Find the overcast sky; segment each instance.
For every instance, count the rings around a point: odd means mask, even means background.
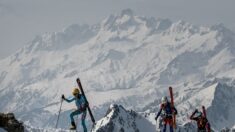
[[[194,24],[209,25],[223,23],[227,27],[234,31],[235,31],[235,0],[0,0],[0,60],[8,56],[26,44],[36,36],[46,32],[59,31],[73,23],[84,24],[92,24],[97,23],[111,14],[116,14],[121,12],[121,10],[128,8],[132,9],[137,15],[152,16],[158,18],[168,18],[174,21],[180,20],[184,20]]]

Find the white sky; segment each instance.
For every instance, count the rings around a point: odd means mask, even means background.
[[[111,14],[115,14],[120,13],[122,9],[131,8],[137,15],[152,16],[158,18],[168,18],[174,21],[179,20],[184,20],[194,24],[207,25],[222,23],[227,27],[234,31],[235,31],[235,0],[0,0],[0,59],[4,58],[13,53],[35,37],[46,32],[59,31],[73,23],[84,24],[92,24],[97,23]]]

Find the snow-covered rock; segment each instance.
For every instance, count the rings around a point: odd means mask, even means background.
[[[156,130],[153,124],[151,123],[146,119],[134,111],[128,111],[122,106],[114,104],[115,105],[111,105],[106,114],[105,117],[98,121],[94,127],[95,128],[91,131],[94,132],[121,132],[119,131],[126,132],[143,132],[147,130],[149,131],[147,132],[155,132]]]

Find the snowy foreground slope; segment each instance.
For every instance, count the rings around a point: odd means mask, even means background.
[[[120,104],[127,109],[131,109],[137,112],[143,112],[152,115],[159,109],[160,98],[164,95],[168,94],[168,87],[173,86],[176,100],[176,106],[179,110],[178,121],[179,125],[189,122],[188,117],[195,108],[201,109],[201,105],[205,105],[208,111],[208,118],[215,130],[219,130],[225,127],[231,128],[235,126],[234,107],[235,93],[234,89],[235,67],[235,37],[234,33],[222,25],[216,25],[211,27],[197,26],[191,24],[183,21],[179,21],[174,23],[167,19],[159,19],[136,16],[130,9],[122,11],[119,15],[111,15],[98,24],[94,25],[72,25],[59,32],[49,33],[37,37],[27,45],[16,53],[0,61],[0,112],[14,112],[16,116],[26,123],[35,127],[52,128],[55,126],[61,94],[71,97],[71,90],[76,85],[75,78],[80,77],[91,106],[95,114],[96,119],[101,119],[111,103]],[[68,113],[74,108],[73,104],[69,104],[63,103],[61,119],[59,123],[59,127],[64,129],[69,127]],[[91,125],[88,119],[87,124]]]

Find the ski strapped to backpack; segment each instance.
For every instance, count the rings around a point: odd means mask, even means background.
[[[206,119],[207,118],[205,106],[202,106],[202,109],[203,115]]]
[[[84,92],[81,82],[79,78],[76,79],[78,80],[76,80],[78,85],[80,89],[82,94],[87,102],[88,107],[87,105],[88,109],[88,110],[92,123],[93,121],[93,126],[95,123],[95,119],[90,108],[89,104]]]
[[[169,87],[169,90],[171,99],[172,111],[174,110],[174,102],[173,91],[172,87]],[[176,116],[173,112],[173,128],[176,129]]]

